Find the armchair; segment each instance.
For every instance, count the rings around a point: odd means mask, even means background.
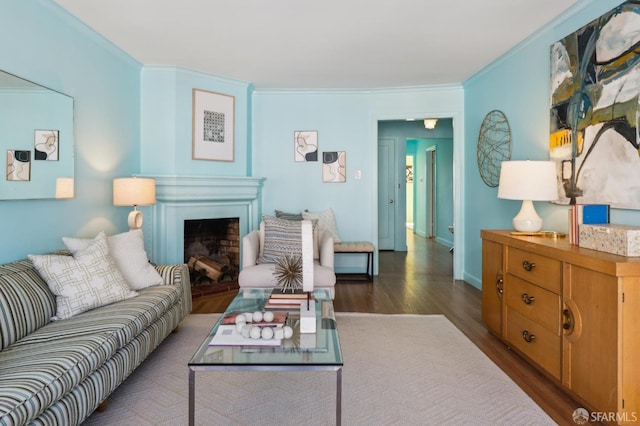
[[[238,277],[238,283],[241,288],[253,288],[276,287],[278,284],[273,275],[276,263],[258,263],[262,250],[264,242],[264,223],[260,223],[260,230],[253,231],[242,238],[242,269]],[[333,239],[329,233],[320,231],[318,234],[318,258],[314,260],[314,288],[323,288],[327,290],[331,298],[335,296],[334,288],[336,281],[336,276],[334,270],[334,244]]]

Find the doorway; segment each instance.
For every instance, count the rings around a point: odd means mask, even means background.
[[[378,248],[381,250],[408,251],[406,229],[410,230],[421,237],[432,238],[437,242],[449,247],[453,246],[453,237],[448,227],[453,224],[453,119],[440,119],[436,130],[426,130],[419,119],[413,122],[401,120],[378,121]]]

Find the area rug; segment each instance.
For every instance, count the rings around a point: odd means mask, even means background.
[[[337,322],[344,360],[342,410],[342,424],[349,425],[553,425],[553,420],[444,316],[361,314],[337,313]],[[330,425],[335,423],[335,372],[196,372],[196,425]],[[106,412],[93,414],[84,425],[187,425],[188,416],[188,372],[187,363],[218,317],[214,314],[191,314],[183,321],[179,333],[173,334],[110,396]]]

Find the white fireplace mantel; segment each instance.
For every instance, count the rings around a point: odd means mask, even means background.
[[[184,221],[198,219],[239,218],[240,236],[245,235],[252,230],[258,228],[261,216],[261,204],[262,188],[266,178],[244,177],[177,176],[144,176],[156,179],[156,203],[152,208],[151,220],[145,221],[145,228],[150,227],[145,232],[150,232],[152,237],[150,255],[155,263],[172,264],[184,262]]]

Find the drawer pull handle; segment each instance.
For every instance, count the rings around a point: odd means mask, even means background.
[[[503,288],[504,281],[502,276],[499,276],[496,282],[496,291],[499,297],[502,298],[504,289]]]
[[[535,334],[531,334],[526,330],[522,332],[522,335],[525,341],[529,343],[533,342],[535,338]]]
[[[569,309],[565,309],[561,312],[565,318],[565,320],[562,326],[564,330],[571,330],[573,327],[573,320],[571,312]]]
[[[522,264],[523,268],[527,271],[531,271],[536,265],[534,262],[530,262],[525,260]]]
[[[523,294],[522,295],[522,299],[524,303],[529,305],[536,300],[534,296],[530,296],[526,293],[525,293]]]

